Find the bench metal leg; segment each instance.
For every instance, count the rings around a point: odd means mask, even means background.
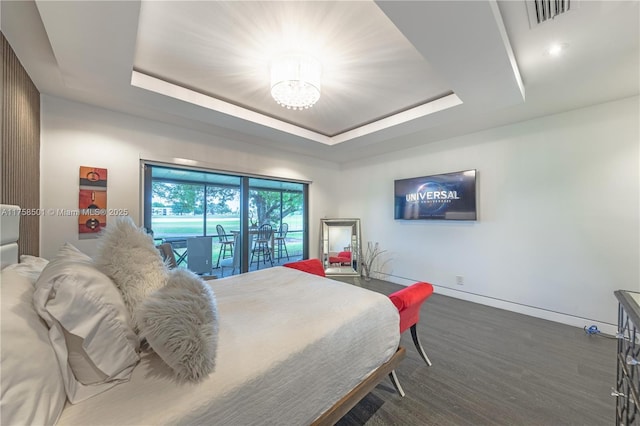
[[[394,387],[401,397],[405,397],[405,393],[400,384],[395,371],[393,369],[389,375],[389,377]]]
[[[411,333],[415,346],[423,360],[425,361],[428,366],[432,366],[432,363],[427,356],[419,340],[417,332],[417,324],[415,324],[409,329],[411,329]]]

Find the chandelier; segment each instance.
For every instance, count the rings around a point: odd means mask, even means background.
[[[306,109],[314,105],[320,97],[321,79],[321,66],[319,62],[311,57],[303,55],[288,54],[279,57],[273,60],[271,66],[271,95],[278,104],[289,109],[297,110]]]

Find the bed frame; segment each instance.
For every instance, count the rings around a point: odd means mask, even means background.
[[[312,426],[332,426],[346,414],[372,390],[387,376],[391,376],[391,372],[397,367],[400,362],[406,355],[406,351],[404,347],[399,347],[395,354],[391,358],[391,359],[377,369],[363,381],[343,397],[335,404],[312,423]]]

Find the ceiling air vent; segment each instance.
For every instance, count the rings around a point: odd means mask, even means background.
[[[526,0],[527,9],[528,13],[530,26],[532,29],[540,24],[554,19],[558,16],[576,8],[577,4],[577,0]]]

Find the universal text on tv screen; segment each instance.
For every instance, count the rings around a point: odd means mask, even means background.
[[[406,220],[476,220],[476,169],[407,179],[395,180],[395,219]]]

